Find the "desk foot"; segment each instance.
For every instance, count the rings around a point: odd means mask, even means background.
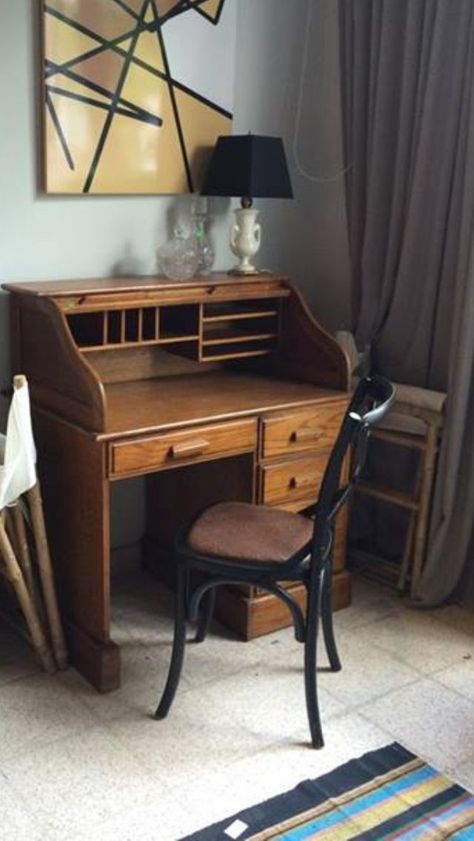
[[[106,693],[120,688],[120,648],[113,642],[101,643],[92,638],[76,625],[67,621],[65,627],[71,663],[88,682],[100,693]]]

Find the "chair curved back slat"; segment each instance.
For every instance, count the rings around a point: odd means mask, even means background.
[[[395,388],[386,378],[379,376],[362,378],[354,393],[341,425],[339,434],[328,461],[321,486],[316,508],[312,547],[312,563],[316,568],[315,572],[319,573],[321,565],[327,558],[330,534],[336,514],[348,500],[356,483],[359,478],[366,459],[367,445],[371,427],[380,422],[392,406],[395,399]],[[354,451],[349,480],[345,486],[341,488],[341,478],[345,460],[351,448]]]

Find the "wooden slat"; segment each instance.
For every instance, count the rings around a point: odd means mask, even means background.
[[[170,337],[154,340],[148,340],[114,343],[102,346],[100,345],[80,348],[81,352],[86,354],[91,352],[117,350],[117,348],[135,348],[145,346],[152,346],[191,342],[196,342],[199,338],[197,334],[192,336],[180,336]]]
[[[224,354],[219,354],[210,356],[206,355],[202,357],[202,361],[221,361],[240,358],[261,356],[270,354],[274,350],[271,348],[269,349],[248,351],[244,352],[239,352]]]
[[[203,316],[203,323],[214,323],[224,321],[246,320],[251,319],[268,317],[276,317],[278,314],[278,310],[273,309],[271,310],[266,310],[249,312],[231,313],[212,316]]]
[[[143,308],[138,309],[138,341],[141,343],[143,340]]]
[[[371,437],[381,440],[401,446],[423,450],[426,448],[426,440],[424,436],[419,436],[401,431],[399,432],[387,430],[380,428],[374,428],[371,432]]]
[[[357,491],[385,502],[391,503],[396,505],[414,511],[418,511],[419,505],[410,494],[394,490],[390,488],[379,485],[372,484],[368,482],[362,482],[355,486]]]
[[[276,333],[272,332],[266,333],[249,335],[235,334],[231,336],[222,337],[210,339],[203,339],[202,344],[205,346],[209,346],[223,344],[233,344],[254,341],[262,341],[278,337]]]

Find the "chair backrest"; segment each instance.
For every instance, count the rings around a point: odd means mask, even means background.
[[[30,405],[28,385],[25,377],[19,376],[14,378],[14,391],[8,414],[6,435],[0,435],[0,511],[6,506],[13,504],[19,497],[36,483],[36,454],[31,423]]]
[[[371,427],[381,421],[394,402],[396,389],[388,380],[380,376],[363,377],[358,384],[343,420],[339,433],[328,462],[323,479],[316,508],[312,550],[312,560],[313,568],[317,572],[328,556],[332,540],[334,518],[343,505],[347,502],[355,484],[359,478],[366,459],[367,445]],[[350,449],[353,450],[349,481],[341,487],[341,476],[344,463]]]

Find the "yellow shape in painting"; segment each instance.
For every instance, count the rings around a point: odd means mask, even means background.
[[[133,19],[127,11],[118,4],[107,0],[47,0],[47,7],[58,12],[67,18],[77,22],[91,32],[108,41],[118,37],[133,28]]]
[[[231,133],[232,127],[232,119],[211,108],[190,95],[175,88],[175,95],[188,157],[191,167],[194,189],[199,190],[202,184],[204,173],[209,159],[209,155],[219,135],[225,135]]]
[[[74,80],[62,74],[57,73],[48,80],[48,86],[52,85],[56,88],[96,100],[102,103],[109,105],[110,103],[110,98],[93,90],[82,83]]]
[[[142,32],[137,41],[133,54],[134,57],[140,60],[154,69],[164,73],[165,69],[162,53],[157,34],[150,32]],[[120,43],[119,47],[127,53],[131,49],[132,39]]]
[[[147,23],[154,23],[155,21],[155,16],[153,10],[151,6],[149,6],[144,18],[144,22]]]
[[[91,189],[91,193],[180,193],[189,191],[167,82],[159,80],[142,71],[142,75],[137,73],[135,79],[130,78],[130,86],[124,96],[149,110],[152,105],[154,113],[158,113],[163,120],[163,125],[159,127],[143,122],[115,115]],[[142,97],[137,100],[136,86],[141,79],[149,81],[148,93],[142,90]]]
[[[98,41],[91,38],[64,22],[51,16],[50,14],[45,14],[45,50],[46,58],[56,64],[61,64],[74,59],[98,47]]]
[[[205,2],[198,4],[199,8],[208,15],[214,19],[217,17],[221,4],[221,0],[205,0]]]
[[[121,92],[121,97],[129,102],[158,117],[163,118],[162,111],[165,103],[169,97],[167,85],[163,85],[157,77],[135,64],[131,64],[128,71],[125,83]]]
[[[55,109],[74,163],[74,170],[70,169],[50,114],[47,109],[46,132],[47,155],[46,168],[46,188],[49,193],[81,193],[85,182],[106,117],[106,111],[86,104],[51,93],[51,99]]]
[[[179,5],[180,0],[157,0],[156,4],[160,18],[164,16],[174,8]]]

